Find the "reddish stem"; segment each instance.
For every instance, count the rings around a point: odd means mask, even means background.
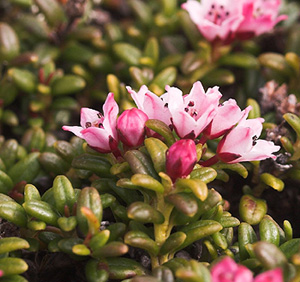
[[[219,160],[216,154],[215,156],[214,156],[207,160],[202,162],[200,162],[201,166],[206,167],[212,166],[212,165],[216,164]]]

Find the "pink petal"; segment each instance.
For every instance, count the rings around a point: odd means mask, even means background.
[[[114,97],[113,93],[109,93],[105,102],[103,106],[103,110],[104,116],[103,124],[104,128],[108,133],[110,135],[115,139],[117,140],[117,134],[116,127],[117,117],[119,110],[119,109],[118,105],[114,99]]]
[[[78,126],[63,126],[62,128],[63,130],[72,132],[72,133],[81,138],[84,138],[82,134],[81,135],[81,131],[84,129],[82,127]]]
[[[273,142],[264,140],[257,140],[256,143],[249,152],[245,152],[241,157],[229,163],[234,163],[246,161],[256,161],[265,159],[270,158],[276,159],[276,156],[272,154],[280,150],[280,146],[276,146]]]
[[[94,110],[89,108],[81,108],[81,118],[80,123],[83,128],[86,128],[86,123],[88,122],[93,123],[101,118],[98,117],[99,111]]]
[[[94,127],[90,127],[81,131],[83,137],[86,141],[91,147],[94,147],[104,152],[109,152],[112,150],[111,149],[109,145],[109,137],[110,135],[105,129],[101,128]]]

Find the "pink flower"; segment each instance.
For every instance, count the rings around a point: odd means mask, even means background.
[[[254,282],[283,282],[283,274],[281,269],[279,268],[273,270],[267,271],[258,275],[254,280]]]
[[[70,131],[79,137],[86,140],[87,143],[92,147],[102,153],[108,153],[117,150],[118,140],[116,126],[117,117],[119,110],[118,106],[114,98],[113,93],[109,93],[105,102],[103,106],[103,111],[104,115],[97,111],[87,108],[81,108],[81,118],[80,122],[81,126],[63,126],[63,130]]]
[[[210,88],[205,92],[201,84],[198,80],[193,86],[189,95],[182,96],[182,91],[177,88],[167,86],[166,89],[168,93],[167,100],[167,104],[171,114],[171,119],[175,130],[179,137],[184,138],[188,138],[193,139],[197,137],[212,120],[215,116],[219,101],[222,95],[218,90],[218,87]]]
[[[218,263],[212,267],[211,271],[212,281],[213,282],[252,282],[253,280],[253,275],[251,271],[247,268],[244,266],[236,264],[234,260],[229,257],[226,257]]]
[[[132,108],[132,109],[124,111],[120,116],[117,121],[117,128],[118,134],[120,141],[124,143],[127,146],[131,148],[131,147],[135,147],[140,145],[143,143],[145,136],[145,123],[148,119],[148,116],[142,111],[138,109],[134,108]]]
[[[234,99],[229,99],[229,100],[224,102],[224,103],[219,105],[216,110],[216,114],[212,121],[211,122],[202,133],[209,139],[214,139],[219,137],[223,135],[237,124],[245,114],[247,112],[241,110]]]
[[[243,0],[243,13],[244,19],[237,30],[238,36],[242,38],[248,38],[253,36],[257,36],[261,34],[269,31],[279,22],[288,18],[284,15],[278,16],[279,8],[281,4],[281,0]]]
[[[262,118],[250,119],[246,120],[248,113],[247,113],[238,124],[235,128],[234,128],[222,138],[218,145],[217,150],[217,155],[220,160],[227,163],[236,163],[245,161],[249,161],[262,160],[267,158],[271,158],[276,159],[276,156],[272,154],[280,149],[280,146],[275,146],[273,142],[269,141],[262,140],[258,140],[262,130],[262,124],[264,120]]]
[[[202,0],[201,2],[194,0],[189,0],[181,6],[183,9],[187,10],[192,20],[197,26],[199,30],[202,34],[207,40],[212,41],[216,39],[220,39],[223,41],[228,41],[233,36],[235,32],[238,28],[243,19],[241,1],[234,1],[234,5],[231,0]]]
[[[144,84],[137,93],[128,86],[127,89],[128,91],[131,95],[138,108],[139,109],[143,111],[148,117],[150,119],[157,119],[163,122],[168,125],[172,124],[171,123],[170,119],[171,115],[167,105],[165,101],[164,103],[164,98],[166,98],[166,94],[163,95],[159,97],[155,94],[148,90],[148,89]]]
[[[186,177],[190,174],[194,167],[197,162],[197,153],[196,146],[193,140],[189,139],[181,139],[183,140],[176,141],[169,149],[166,154],[166,173],[169,175],[173,182],[178,178]]]
[[[237,264],[234,260],[229,257],[227,257],[222,260],[212,267],[211,272],[212,282],[283,282],[283,277],[282,270],[279,268],[273,270],[267,271],[261,274],[254,278],[253,277],[252,273],[249,269],[244,266]]]

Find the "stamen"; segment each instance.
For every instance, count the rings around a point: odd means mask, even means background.
[[[98,127],[100,128],[104,128],[102,123],[99,123]]]
[[[189,107],[193,107],[194,106],[194,102],[192,101],[190,101],[188,105]]]
[[[92,126],[91,122],[86,122],[86,125],[85,123],[86,128],[88,128]]]
[[[187,108],[183,109],[187,112],[190,110]]]
[[[165,103],[164,107],[167,108],[168,108],[168,103]]]
[[[97,114],[97,115],[99,119],[103,117],[104,116],[100,113]]]

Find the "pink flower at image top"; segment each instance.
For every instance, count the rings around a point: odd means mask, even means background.
[[[244,18],[242,14],[242,3],[238,0],[233,2],[230,0],[203,0],[200,2],[196,0],[189,0],[181,6],[183,9],[187,10],[193,22],[194,22],[201,33],[208,41],[212,41],[216,39],[219,39],[223,41],[226,41],[230,40],[238,28],[240,24]]]
[[[280,5],[281,7],[281,0],[243,0],[243,16],[244,18],[237,31],[238,36],[243,38],[243,37],[247,38],[260,35],[261,34],[269,31],[279,22],[288,18],[286,15],[282,15],[278,16]]]
[[[105,102],[103,106],[103,115],[98,111],[92,109],[86,108],[81,108],[81,113],[80,126],[63,126],[63,130],[69,131],[73,133],[77,136],[83,139],[93,148],[97,150],[102,153],[107,153],[112,152],[117,149],[118,139],[116,127],[117,117],[119,111],[119,107],[114,99],[114,95],[111,93],[109,93]]]
[[[281,0],[238,0],[234,1],[226,0],[201,0],[201,3],[197,0],[189,0],[181,6],[183,9],[187,10],[192,20],[197,26],[202,35],[209,41],[213,41],[217,39],[227,43],[232,41],[236,37],[243,39],[247,39],[251,37],[256,36],[269,31],[279,22],[286,19],[287,15],[282,15],[278,16]]]
[[[267,271],[261,274],[254,278],[252,273],[249,269],[244,266],[237,264],[231,257],[226,257],[212,267],[211,272],[212,282],[283,282],[283,277],[282,270],[279,268],[273,270]]]
[[[195,139],[215,117],[219,102],[222,95],[219,91],[217,86],[210,88],[205,92],[201,83],[199,81],[194,84],[189,94],[183,96],[181,90],[177,88],[167,86],[166,88],[168,95],[166,98],[168,99],[166,104],[168,107],[171,114],[171,118],[172,124],[177,134],[181,138],[186,138]]]

